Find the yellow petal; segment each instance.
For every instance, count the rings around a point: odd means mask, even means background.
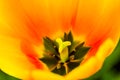
[[[57,74],[52,73],[50,72],[38,70],[35,70],[33,71],[31,77],[32,75],[33,80],[65,80],[65,78]]]
[[[9,36],[10,37],[6,36],[0,35],[0,69],[1,69],[7,73],[11,75],[21,79],[26,77],[30,74],[31,70],[38,69],[38,62],[39,64],[39,69],[41,66],[41,69],[47,69],[44,64],[39,61],[37,62],[33,62],[29,59],[31,58],[26,55],[21,51],[21,47],[20,44],[21,46],[21,41],[18,39],[13,38]],[[38,61],[36,60],[32,59],[35,61]]]

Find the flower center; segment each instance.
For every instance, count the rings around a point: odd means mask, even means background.
[[[86,47],[84,46],[84,42],[80,43],[80,42],[74,40],[71,32],[67,33],[69,34],[65,33],[64,32],[64,37],[60,38],[58,38],[55,40],[53,40],[47,37],[43,38],[45,50],[44,57],[40,59],[42,61],[47,65],[52,72],[62,75],[64,75],[70,72],[71,70],[80,65],[80,64],[84,58],[84,57],[87,53],[89,51],[90,47]]]

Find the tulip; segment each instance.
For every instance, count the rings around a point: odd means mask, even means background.
[[[84,79],[91,76],[92,75],[97,72],[101,68],[103,64],[105,59],[109,56],[116,46],[118,42],[120,35],[120,1],[118,0],[0,0],[0,69],[6,73],[17,78],[25,80],[73,80]],[[68,46],[72,45],[70,41],[66,41],[66,42],[61,40],[61,37],[63,37],[64,33],[68,33],[71,31],[75,41],[85,42],[84,46],[88,46],[90,47],[89,51],[85,54],[84,58],[80,64],[75,68],[66,74],[64,75],[60,75],[56,73],[50,71],[49,66],[41,60],[40,59],[44,57],[45,49],[44,51],[45,48],[43,44],[43,40],[46,36],[53,40],[54,40],[58,43],[58,47],[60,55],[60,58],[63,63],[65,63],[69,57],[68,52]]]

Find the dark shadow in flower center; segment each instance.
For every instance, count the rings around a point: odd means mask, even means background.
[[[67,41],[71,43],[71,45],[67,46],[66,47],[61,50],[63,50],[60,54],[60,50],[58,49],[60,49],[59,45],[56,41],[51,39],[47,37],[43,38],[45,50],[44,57],[40,59],[42,61],[47,65],[52,72],[62,75],[65,75],[78,66],[79,66],[81,62],[84,58],[84,57],[87,53],[89,51],[90,47],[88,47],[84,46],[84,42],[80,43],[82,42],[76,41],[74,40],[71,32],[67,33],[69,34],[65,33],[64,32],[64,37],[60,39],[64,42],[63,43]],[[61,42],[60,46],[62,44]],[[64,43],[63,46],[64,47]],[[62,59],[64,60],[61,60]]]

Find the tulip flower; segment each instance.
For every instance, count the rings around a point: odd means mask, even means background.
[[[97,72],[101,68],[103,64],[105,59],[109,56],[116,46],[120,36],[120,0],[0,0],[0,69],[7,74],[23,80],[73,80],[84,79],[92,75]]]

